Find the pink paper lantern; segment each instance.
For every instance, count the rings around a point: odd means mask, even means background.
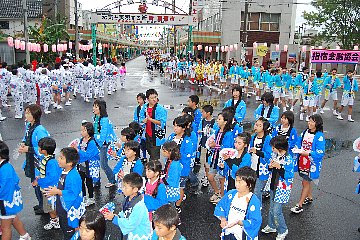
[[[37,48],[38,52],[41,52],[41,45],[39,44],[37,44]]]
[[[336,46],[336,50],[340,50],[340,46]]]
[[[8,37],[7,40],[9,48],[10,47],[14,47],[14,41],[12,37]]]
[[[229,50],[229,46],[225,46],[225,52],[228,52]]]
[[[202,45],[198,45],[197,47],[198,51],[202,50]]]
[[[323,47],[321,46],[319,46],[318,49],[323,49]]]
[[[57,49],[60,53],[61,52],[63,51],[63,45],[61,44],[57,44]]]
[[[234,44],[234,48],[236,52],[238,49],[238,44]]]
[[[211,51],[213,50],[211,46],[209,48],[209,52],[213,52]]]
[[[54,43],[52,46],[52,52],[56,52],[57,50],[56,45]]]
[[[278,51],[280,50],[280,45],[278,44],[275,45],[275,50]]]
[[[220,48],[219,46],[216,46],[216,52],[219,52]]]
[[[302,52],[306,52],[307,51],[307,47],[306,46],[302,46]]]
[[[73,44],[70,40],[69,42],[69,48],[72,49],[73,45]]]
[[[229,50],[230,52],[233,51],[233,45],[230,45]]]
[[[63,50],[63,51],[67,51],[67,44],[62,44],[63,48],[62,46]]]
[[[284,51],[287,52],[288,50],[288,45],[284,45]]]
[[[255,48],[256,49],[258,44],[256,43],[258,42],[254,42],[253,44],[253,48]]]
[[[225,47],[223,46],[221,46],[221,51],[224,52],[225,52]]]
[[[44,52],[48,52],[48,45],[46,44],[43,45],[43,50]]]
[[[205,46],[205,52],[208,52],[208,46]]]
[[[24,51],[26,47],[25,41],[21,41],[20,44],[20,50],[23,50]]]
[[[32,51],[32,44],[33,43],[29,42],[28,41],[27,46],[28,51]]]
[[[17,39],[14,41],[15,49],[20,49],[21,45],[21,44],[20,40]]]
[[[358,45],[355,45],[354,48],[354,50],[359,50],[359,49]]]

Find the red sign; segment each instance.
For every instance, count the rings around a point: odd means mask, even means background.
[[[332,50],[316,49],[312,49],[311,52],[311,62],[314,63],[333,63],[354,64],[358,64],[360,59],[360,51],[350,50]]]

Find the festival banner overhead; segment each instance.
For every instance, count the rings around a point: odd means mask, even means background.
[[[312,49],[311,52],[311,62],[314,63],[332,63],[353,64],[358,64],[360,59],[360,51],[352,50],[337,50],[317,49]]]
[[[193,20],[193,16],[177,14],[151,14],[145,13],[147,14],[133,13],[107,13],[99,12],[97,13],[92,13],[91,22],[96,23],[109,23],[132,24],[136,24],[143,25],[141,24],[158,25],[194,25],[197,23],[196,18]]]

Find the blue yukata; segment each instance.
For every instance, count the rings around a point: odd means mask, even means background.
[[[224,108],[229,107],[234,107],[235,109],[235,115],[234,117],[237,122],[241,124],[245,117],[246,113],[246,103],[242,100],[238,100],[235,104],[235,100],[234,99],[230,99],[224,104]]]
[[[256,110],[255,109],[254,116],[255,120],[258,120],[261,116],[267,119],[272,127],[274,127],[277,122],[279,118],[279,107],[272,105],[266,107],[262,104],[260,104]]]
[[[86,172],[88,177],[92,178],[93,182],[95,183],[100,181],[100,152],[98,148],[94,139],[92,138],[86,143],[83,142],[83,138],[81,138],[78,147],[79,151],[78,151],[80,158],[79,163],[85,163],[86,165]]]
[[[237,190],[231,190],[225,194],[225,195],[215,207],[214,216],[220,219],[225,218],[230,225],[234,221],[242,220],[244,226],[237,225],[233,227],[229,228],[224,231],[225,235],[232,234],[236,236],[242,237],[243,240],[254,240],[258,239],[258,233],[260,229],[262,223],[261,208],[261,204],[259,200],[254,193],[250,193],[238,199],[238,194]],[[234,214],[243,216],[243,219],[231,219]],[[241,208],[238,207],[240,204]]]
[[[144,202],[143,196],[139,192],[138,195],[129,200],[129,197],[126,197],[123,206],[122,210],[119,214],[115,216],[112,222],[119,227],[123,235],[127,236],[126,240],[146,240],[151,239],[152,233],[151,223],[150,223],[148,214],[148,210]]]
[[[171,160],[167,159],[164,170],[164,175],[163,181],[165,185],[166,189],[167,201],[171,203],[171,202],[175,202],[179,200],[180,198],[180,179],[183,166],[182,165],[179,160]]]
[[[200,109],[198,108],[197,107],[194,111],[194,119],[193,123],[194,123],[193,127],[193,131],[198,135],[198,134],[200,123],[202,119],[202,114]],[[197,146],[197,141],[196,144]]]
[[[178,144],[180,147],[180,156],[181,154],[180,162],[183,167],[181,173],[181,177],[188,177],[190,173],[191,169],[191,163],[193,156],[193,144],[191,140],[191,137],[187,136],[186,136],[181,139],[180,140]],[[168,138],[169,141],[174,141],[176,135],[174,134],[176,133],[172,133]]]
[[[20,180],[15,171],[12,165],[6,160],[5,160],[0,163],[0,204],[4,207],[0,212],[0,216],[6,216],[17,215],[23,208],[23,203],[19,183]]]
[[[149,213],[155,211],[160,207],[163,205],[167,204],[167,202],[166,189],[165,184],[160,181],[156,181],[152,184],[148,181],[146,184],[144,197],[144,201]],[[151,186],[153,186],[156,184],[155,189],[157,185],[158,186],[157,193],[154,197],[154,191],[151,191]]]
[[[284,131],[281,127],[281,123],[274,128],[271,134],[272,138],[273,138],[279,135],[284,136],[287,138],[289,147],[288,146],[288,151],[291,156],[294,157],[294,155],[292,151],[293,149],[296,145],[298,141],[298,135],[296,130],[293,126],[291,129],[290,127],[288,131],[284,132]]]
[[[60,211],[66,211],[68,223],[68,226],[75,228],[79,227],[79,221],[81,217],[85,212],[85,205],[83,201],[82,188],[82,181],[79,173],[75,167],[66,174],[63,172],[60,177],[59,184],[58,182],[58,187],[62,192],[62,196],[57,195],[56,200],[56,210],[58,214]],[[62,185],[63,190],[59,188],[59,185]],[[63,208],[61,210],[57,207]]]

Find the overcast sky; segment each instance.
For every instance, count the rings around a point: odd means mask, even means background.
[[[111,4],[117,1],[117,0],[79,0],[83,5],[83,9],[90,10],[100,9],[104,7],[109,4]],[[306,21],[302,18],[302,14],[304,10],[310,11],[314,9],[310,4],[311,0],[297,0],[298,4],[297,6],[296,17],[296,26],[298,26],[305,22]],[[177,7],[178,7],[187,11],[186,9],[188,9],[189,0],[177,0]],[[149,5],[147,6],[149,7],[148,12],[160,13],[164,9],[162,8]],[[124,11],[129,12],[137,12],[137,4],[132,5],[134,6],[128,6],[124,7]],[[169,2],[172,0],[166,0]],[[146,30],[149,31],[148,27]],[[150,2],[150,0],[147,1]]]

